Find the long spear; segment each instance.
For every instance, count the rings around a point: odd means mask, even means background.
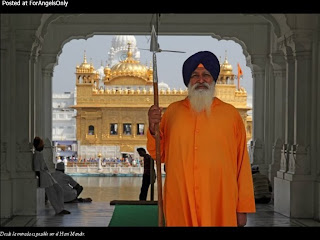
[[[160,143],[160,137],[159,126],[158,122],[155,126],[155,130],[156,150],[156,158],[157,174],[158,202],[158,226],[160,227],[164,226],[163,221],[163,211],[162,190],[162,183],[161,164]],[[151,38],[150,51],[153,52],[153,83],[154,101],[154,105],[158,107],[159,107],[158,86],[157,65],[156,57],[156,53],[159,52],[159,47],[155,30],[154,25],[152,27]]]

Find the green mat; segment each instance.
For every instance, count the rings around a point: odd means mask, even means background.
[[[109,224],[109,227],[149,227],[147,226],[153,227],[157,227],[158,225],[158,206],[156,205],[127,205],[117,204],[116,203],[114,212],[111,220]]]

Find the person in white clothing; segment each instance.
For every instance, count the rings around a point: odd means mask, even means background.
[[[66,203],[86,202],[90,202],[93,200],[90,198],[78,198],[82,191],[83,191],[83,187],[77,182],[69,175],[64,173],[65,169],[65,164],[62,162],[58,163],[57,162],[56,171],[52,174],[54,178],[59,184],[62,188],[63,189],[64,201]]]
[[[61,187],[53,177],[50,172],[47,166],[43,155],[44,141],[39,137],[35,137],[33,141],[33,145],[35,149],[33,163],[34,170],[39,178],[39,188],[45,188],[45,193],[48,199],[55,211],[57,216],[58,215],[70,214],[70,212],[64,209],[63,192]]]
[[[65,165],[65,167],[66,167],[68,163],[68,160],[65,156],[63,160],[63,161]]]

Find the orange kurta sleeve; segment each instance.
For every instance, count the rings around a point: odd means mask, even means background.
[[[246,134],[244,124],[239,114],[237,125],[237,134],[238,150],[237,154],[238,166],[238,180],[239,198],[238,202],[237,211],[238,212],[250,213],[255,212],[255,203],[254,198],[251,197],[254,195],[253,181],[251,169],[250,161],[247,149]]]

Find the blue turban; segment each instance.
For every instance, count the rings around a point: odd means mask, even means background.
[[[216,82],[220,72],[220,64],[218,59],[212,52],[206,51],[201,51],[196,53],[191,56],[184,62],[182,71],[183,73],[183,79],[186,86],[188,87],[188,86],[192,72],[196,69],[199,64],[202,63],[205,68],[205,69],[209,71],[213,77],[214,81]]]

